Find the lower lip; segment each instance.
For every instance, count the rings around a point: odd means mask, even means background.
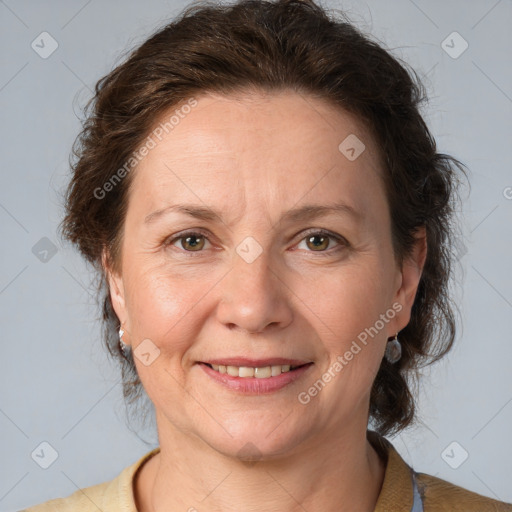
[[[198,363],[205,373],[217,382],[231,390],[237,391],[248,394],[262,394],[274,392],[299,379],[306,373],[313,364],[313,362],[298,368],[295,370],[282,373],[278,376],[265,378],[245,377],[235,377],[225,373],[224,374],[214,370],[204,363]]]

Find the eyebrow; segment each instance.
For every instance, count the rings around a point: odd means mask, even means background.
[[[300,207],[289,210],[282,215],[279,222],[290,223],[314,219],[334,214],[344,216],[349,215],[356,221],[362,221],[363,214],[350,205],[340,202],[324,205],[307,204]],[[152,223],[162,216],[171,213],[182,213],[200,220],[224,223],[220,212],[214,209],[200,205],[190,204],[176,204],[154,211],[145,217],[144,222],[146,224]]]

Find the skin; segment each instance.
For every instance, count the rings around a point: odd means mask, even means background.
[[[382,181],[379,153],[373,140],[356,117],[323,101],[289,91],[267,94],[252,91],[237,96],[201,95],[197,105],[137,166],[130,192],[119,273],[107,268],[112,302],[125,331],[124,340],[135,349],[146,338],[161,351],[148,367],[135,357],[137,369],[146,392],[154,403],[161,451],[142,467],[133,486],[138,510],[144,512],[167,510],[230,511],[373,511],[383,482],[385,465],[366,439],[370,389],[382,361],[387,340],[407,325],[426,255],[425,231],[420,229],[413,253],[400,269],[392,251],[390,215]],[[303,378],[269,395],[244,396],[218,385],[196,362],[227,356],[298,358],[315,363]],[[309,389],[348,350],[356,337],[396,303],[402,308],[306,406],[298,401],[298,394]],[[290,223],[278,222],[284,212],[307,203],[323,205],[341,200],[357,209],[363,217],[358,221],[347,215],[333,215]],[[145,224],[146,215],[175,203],[193,203],[222,211],[223,222],[196,219],[181,213],[170,213]],[[355,161],[349,161],[337,147],[350,134],[355,134],[367,147]],[[263,252],[250,264],[237,254],[236,247],[249,235],[258,242]],[[206,229],[207,239],[197,238],[198,252],[184,238],[169,242],[184,230]],[[319,238],[309,244],[308,228],[327,229],[347,242]],[[259,460],[252,465],[236,456],[244,445]]]

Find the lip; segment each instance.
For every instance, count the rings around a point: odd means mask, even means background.
[[[243,357],[233,357],[229,358],[221,358],[204,361],[200,361],[200,363],[212,364],[229,366],[262,367],[280,365],[300,366],[311,362],[312,361],[292,359],[282,358],[251,359]]]
[[[265,378],[247,377],[235,377],[228,374],[223,374],[210,368],[207,364],[200,362],[199,365],[206,374],[211,379],[230,390],[239,392],[245,394],[253,395],[268,394],[279,390],[303,377],[315,363],[306,363],[297,369],[282,373],[278,376]],[[287,363],[275,363],[278,364],[289,364]],[[234,361],[229,359],[223,361]],[[277,361],[276,358],[271,361]],[[240,362],[240,359],[235,360]],[[239,365],[244,367],[244,364]]]

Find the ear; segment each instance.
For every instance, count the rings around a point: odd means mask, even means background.
[[[125,299],[124,286],[122,276],[113,271],[108,262],[107,254],[107,250],[103,248],[102,257],[102,265],[105,272],[112,304],[114,310],[122,325],[123,323],[124,325],[128,318]]]
[[[394,332],[389,335],[392,336],[407,326],[410,320],[412,308],[426,259],[427,251],[426,226],[421,226],[415,233],[415,241],[411,253],[404,259],[401,270],[399,271],[397,279],[397,286],[395,294],[394,301],[400,304],[402,308],[396,316],[396,323]]]

